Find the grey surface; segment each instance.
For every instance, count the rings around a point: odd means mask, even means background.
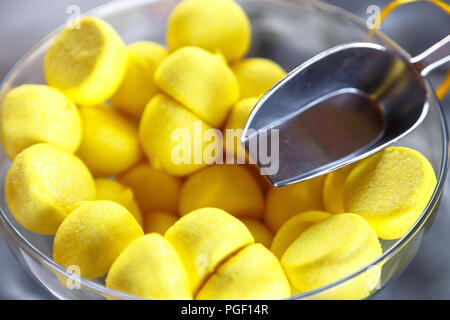
[[[69,5],[78,5],[83,12],[109,1],[105,0],[18,0],[10,1],[0,0],[0,80],[4,77],[14,64],[23,54],[48,33],[66,21],[69,15],[66,11]],[[407,270],[375,298],[377,299],[450,299],[450,227],[450,192],[447,187],[441,203],[440,211],[418,254]],[[413,55],[419,53],[448,34],[450,27],[450,18],[430,4],[424,3],[415,3],[398,10],[384,22],[382,30],[390,36]],[[52,299],[51,295],[31,278],[11,254],[0,236],[0,299]],[[382,6],[390,1],[383,0],[334,0],[329,2],[347,9],[362,17],[366,17],[366,8],[371,4],[377,4]],[[450,107],[449,95],[443,102],[445,108]],[[429,23],[439,18],[444,23]],[[439,80],[439,74],[433,81]],[[450,111],[446,119],[450,120]]]

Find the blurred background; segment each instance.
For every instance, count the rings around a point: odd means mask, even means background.
[[[69,17],[74,12],[69,10],[77,5],[84,12],[108,2],[108,0],[16,0],[12,1],[0,1],[0,80],[3,79],[19,58],[48,33],[66,22]],[[450,224],[450,190],[447,186],[442,199],[439,212],[416,257],[406,271],[373,299],[450,299]],[[450,17],[431,3],[419,2],[409,4],[396,10],[384,21],[381,30],[389,36],[413,56],[418,54],[450,33]],[[53,299],[55,298],[30,277],[12,255],[0,235],[0,299]],[[366,12],[369,5],[377,5],[382,8],[391,1],[377,0],[331,0],[326,2],[339,6],[365,19],[371,14]],[[431,81],[437,87],[444,74],[443,70],[432,75]],[[450,108],[450,95],[443,102],[444,109]],[[450,121],[450,110],[447,110],[447,121]]]

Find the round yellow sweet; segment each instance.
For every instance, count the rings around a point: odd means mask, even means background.
[[[157,169],[162,169],[171,175],[182,176],[188,175],[206,166],[206,164],[203,154],[207,144],[196,147],[198,145],[195,141],[202,139],[203,135],[206,131],[212,128],[199,118],[175,101],[163,94],[157,94],[149,103],[146,108],[140,123],[139,132],[140,138],[144,151],[153,167]]]
[[[48,84],[62,91],[69,99],[78,104],[93,105],[101,103],[111,97],[121,83],[125,70],[127,57],[126,48],[119,36],[111,26],[98,18],[85,17],[75,21],[79,24],[79,28],[73,28],[67,27],[60,32],[50,47],[44,59],[44,75]]]
[[[82,161],[72,154],[57,146],[42,143],[33,145],[16,156],[6,176],[5,183],[5,196],[8,207],[15,219],[23,226],[29,230],[37,233],[49,235],[54,234],[61,223],[80,200],[94,200],[96,195],[94,181],[89,171]]]
[[[250,172],[242,166],[234,165],[223,165],[217,164],[204,169],[190,176],[181,188],[179,207],[179,214],[184,215],[196,209],[207,207],[213,207],[221,209],[239,218],[245,217],[252,218],[261,218],[264,208],[264,196],[258,184]]]
[[[54,239],[53,250],[53,258],[57,263],[66,268],[73,266],[77,266],[81,272],[81,276],[88,279],[94,279],[102,276],[106,274],[114,261],[125,248],[135,239],[143,235],[142,229],[129,211],[117,203],[110,201],[103,200],[101,201],[88,201],[80,202],[78,206],[71,212],[63,222],[58,229]]]
[[[230,68],[221,61],[216,55],[197,47],[185,47],[175,51],[160,63],[155,73],[155,81],[158,86],[162,90],[209,124],[217,128],[221,127],[226,119],[229,111],[239,98],[239,88],[237,80]]]
[[[102,178],[97,178],[95,182],[97,194],[96,200],[108,200],[113,201],[121,205],[127,209],[131,213],[132,213],[136,220],[140,225],[143,225],[143,221],[141,212],[134,198],[133,191],[129,188],[116,181]]]
[[[309,300],[361,300],[367,298],[375,288],[376,288],[380,281],[382,267],[382,263],[370,266],[360,274],[349,279],[344,282],[322,291],[314,295],[310,296]],[[298,291],[294,289],[291,294],[294,295],[298,293]]]
[[[275,236],[270,247],[270,249],[275,255],[279,260],[286,250],[303,232],[316,223],[321,221],[331,216],[330,214],[325,212],[319,211],[307,211],[294,216],[285,222],[275,235]]]
[[[217,59],[218,57],[219,61],[223,63],[224,65],[229,66],[228,61],[227,62],[226,58],[221,51],[217,50],[214,53]]]
[[[261,173],[259,168],[256,165],[252,164],[246,164],[248,165],[244,165],[252,174],[254,178],[255,178],[264,194],[266,194],[269,189],[273,188],[273,187],[267,178]]]
[[[381,239],[396,239],[402,237],[414,224],[420,216],[427,205],[436,185],[436,179],[434,171],[428,160],[420,153],[412,149],[401,147],[391,147],[361,161],[351,172],[346,181],[344,191],[344,205],[347,212],[357,213],[367,220]]]
[[[258,98],[248,98],[240,101],[232,108],[223,130],[224,138],[224,145],[225,151],[229,154],[234,155],[237,160],[237,163],[245,163],[245,161],[248,157],[245,150],[240,141],[243,129],[246,123],[251,112],[258,101]]]
[[[137,126],[129,120],[125,118],[111,108],[105,105],[97,106],[83,106],[80,108],[83,128],[83,137],[79,148],[77,154],[86,164],[95,176],[114,176],[124,171],[132,166],[142,158],[143,154],[139,142]]]
[[[287,249],[281,259],[281,264],[291,284],[297,292],[301,293],[322,287],[348,276],[364,267],[377,258],[383,253],[376,233],[364,219],[355,214],[344,213],[331,216],[315,224],[303,232]],[[380,276],[380,267],[374,267],[371,271],[344,284],[314,297],[318,299],[364,299],[376,285]]]
[[[189,285],[192,293],[195,293],[206,278],[213,273],[216,268],[224,259],[240,249],[254,242],[254,239],[244,224],[234,217],[222,210],[214,208],[203,208],[192,212],[179,219],[172,227],[167,230],[165,237],[175,249],[179,256],[188,276]]]
[[[243,249],[231,257],[219,267],[217,271],[211,276],[199,291],[195,299],[202,300],[246,300],[279,299],[290,297],[290,288],[289,283],[279,262],[275,256],[266,248],[260,244],[253,244]]]
[[[169,228],[180,218],[176,215],[163,212],[153,212],[145,215],[144,222],[144,231],[147,235],[147,233],[156,233],[164,235]]]
[[[244,219],[240,219],[245,225],[249,230],[255,240],[255,243],[259,243],[263,244],[266,248],[270,248],[273,239],[273,235],[269,229],[261,222],[259,220],[248,218],[242,218]]]
[[[76,151],[81,141],[81,123],[78,110],[75,105],[60,92],[57,90],[44,85],[23,85],[9,91],[3,101],[0,113],[0,135],[3,148],[8,157],[12,159],[20,152],[26,148],[36,143],[48,143],[57,145],[72,153]]]
[[[106,279],[106,287],[144,298],[151,299],[180,299],[185,300],[192,299],[188,284],[186,273],[177,254],[170,244],[161,235],[155,234],[148,234],[133,241],[118,257],[113,263]]]
[[[174,50],[186,46],[192,45],[201,47],[212,52],[220,51],[226,57],[228,61],[234,61],[238,60],[245,55],[249,48],[251,39],[251,30],[249,20],[242,8],[234,1],[226,0],[184,0],[173,11],[169,18],[167,29],[167,42],[170,50]]]
[[[327,212],[332,213],[345,213],[344,202],[344,189],[345,181],[347,177],[356,164],[357,163],[353,163],[346,166],[331,172],[327,175],[325,179],[323,191],[323,195],[324,207]]]
[[[239,83],[241,99],[252,97],[259,97],[264,94],[286,75],[286,72],[276,63],[268,59],[262,58],[251,58],[232,64],[232,69]]]
[[[323,205],[322,194],[324,178],[325,177],[321,176],[316,178],[282,188],[272,188],[267,192],[266,203],[266,209],[264,215],[264,221],[269,228],[275,233],[289,218],[302,212],[314,210],[323,211]]]
[[[168,174],[163,171],[154,168],[145,162],[146,163],[140,163],[115,178],[119,181],[132,189],[136,200],[143,213],[158,211],[162,211],[175,214],[177,213],[179,196],[182,180],[179,178]]]
[[[157,67],[160,63],[168,54],[166,49],[162,46],[156,43],[148,41],[141,41],[129,45],[127,48],[128,60],[127,67],[124,78],[119,88],[111,98],[111,102],[113,107],[127,114],[136,118],[140,117],[146,105],[150,100],[159,90],[153,80],[154,73]]]

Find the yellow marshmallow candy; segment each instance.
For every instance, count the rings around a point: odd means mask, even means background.
[[[215,51],[214,53],[217,59],[224,64],[224,65],[229,66],[228,62],[225,57],[221,51]]]
[[[154,73],[157,67],[160,63],[167,55],[167,50],[162,46],[156,43],[148,41],[142,41],[131,44],[127,47],[128,60],[126,72],[123,80],[119,88],[112,97],[111,100],[113,107],[133,117],[138,118],[140,117],[146,105],[150,100],[159,90],[153,80]]]
[[[0,115],[0,133],[2,145],[8,157],[12,159],[19,153],[26,148],[36,143],[48,143],[57,145],[72,153],[76,151],[81,141],[81,125],[80,116],[77,107],[59,91],[50,87],[43,85],[23,85],[8,92],[2,104]]]
[[[177,212],[178,206],[179,195],[182,182],[180,178],[170,175],[161,170],[158,170],[154,168],[147,163],[140,163],[115,178],[118,180],[118,181],[132,189],[136,200],[143,213],[158,211],[163,211],[174,214]]]
[[[179,214],[184,215],[196,209],[207,207],[213,207],[221,209],[235,216],[240,218],[244,217],[257,219],[262,217],[264,206],[264,197],[260,187],[250,172],[245,167],[236,165],[223,165],[217,164],[204,169],[190,176],[182,187],[180,195]]]
[[[436,184],[436,177],[432,166],[424,156],[415,150],[403,147],[391,147],[361,161],[351,172],[345,182],[344,195],[344,205],[347,212],[357,213],[367,220],[377,233],[380,238],[390,240],[402,237],[413,226],[428,204]]]
[[[137,126],[129,120],[125,118],[111,108],[105,105],[97,106],[81,106],[81,114],[83,129],[83,137],[79,148],[77,154],[86,164],[95,176],[114,176],[124,171],[132,166],[142,158],[143,154],[139,142]]]
[[[155,82],[162,90],[209,124],[217,128],[222,126],[232,106],[239,99],[239,89],[237,80],[230,68],[221,61],[217,56],[198,47],[185,47],[175,51],[162,61],[155,73]]]
[[[303,232],[316,223],[321,221],[331,216],[331,215],[325,212],[319,211],[307,211],[294,216],[286,221],[278,231],[275,236],[270,247],[270,249],[275,255],[279,260],[286,250]]]
[[[379,257],[382,253],[381,246],[375,232],[365,220],[358,215],[345,213],[331,216],[315,224],[303,232],[287,249],[281,259],[281,264],[289,280],[295,291],[301,293],[316,289],[344,278],[359,270]],[[314,299],[362,299],[368,296],[379,281],[382,266],[378,265],[345,283],[315,296]]]
[[[131,213],[132,213],[136,220],[140,225],[143,225],[143,221],[141,212],[134,198],[133,191],[129,188],[116,181],[102,178],[100,178],[95,180],[97,195],[96,200],[108,200],[113,201],[121,205],[127,209]]]
[[[328,212],[336,214],[337,213],[345,213],[344,202],[344,189],[345,181],[349,174],[356,164],[354,163],[341,168],[331,172],[326,176],[324,184],[323,193],[323,198],[325,210]]]
[[[224,146],[226,153],[234,155],[238,163],[245,163],[245,161],[248,157],[245,150],[240,141],[243,129],[246,123],[251,112],[258,101],[258,98],[248,98],[240,101],[233,107],[228,118],[226,123],[224,127],[224,139],[225,141]]]
[[[236,63],[231,67],[239,83],[240,91],[240,98],[243,99],[251,97],[259,97],[264,94],[286,75],[286,72],[276,63],[270,60],[263,58],[250,58]]]
[[[100,201],[85,201],[80,203],[67,217],[60,226],[54,238],[53,251],[53,258],[57,263],[66,268],[76,265],[79,269],[82,277],[89,279],[94,279],[102,276],[106,274],[115,260],[119,255],[133,240],[142,236],[143,232],[133,215],[126,209],[120,205],[111,201],[104,200]]]
[[[246,246],[253,243],[254,239],[244,224],[234,217],[222,210],[214,208],[203,208],[194,211],[186,215],[179,220],[170,228],[166,232],[165,237],[176,250],[187,273],[191,292],[194,294],[206,278],[213,273],[218,265],[226,258]]]
[[[164,235],[167,230],[177,221],[179,217],[173,214],[162,212],[153,212],[145,215],[144,224],[144,231],[146,234],[151,233],[156,233]]]
[[[148,234],[133,241],[118,257],[114,262],[110,270],[106,279],[106,287],[144,298],[151,299],[180,299],[185,300],[192,299],[188,284],[186,273],[177,254],[170,244],[161,235],[155,234]]]
[[[15,219],[28,230],[41,234],[51,235],[55,233],[61,223],[80,200],[94,200],[96,195],[94,181],[88,169],[76,156],[57,146],[39,143],[26,149],[16,156],[10,167],[5,180],[5,196],[8,207]]]
[[[239,219],[243,222],[250,232],[255,240],[255,243],[259,243],[263,244],[266,248],[270,248],[272,242],[273,236],[273,235],[269,229],[261,222],[259,220],[247,218],[242,218],[244,219]]]
[[[206,143],[202,144],[203,134],[213,128],[175,101],[163,94],[157,94],[149,103],[146,108],[140,123],[139,131],[140,139],[145,153],[154,167],[165,171],[170,174],[178,176],[183,176],[188,175],[206,166],[204,151],[209,144]],[[196,142],[200,139],[200,143]]]
[[[307,181],[280,188],[272,188],[268,190],[266,201],[266,207],[264,215],[264,221],[269,228],[275,233],[289,218],[302,212],[314,210],[323,211],[323,205],[322,194],[324,177],[322,176]]]
[[[48,84],[60,90],[70,99],[77,104],[92,105],[99,104],[111,97],[121,83],[125,70],[127,57],[126,48],[119,36],[111,26],[98,18],[84,17],[73,22],[80,28],[68,26],[59,33],[47,52],[44,61],[44,75]]]
[[[201,47],[212,52],[220,51],[225,56],[228,61],[237,61],[246,54],[249,48],[251,39],[251,29],[249,20],[242,8],[234,0],[184,0],[173,11],[169,18],[167,29],[167,42],[171,51],[179,48],[192,45]]]
[[[252,174],[260,186],[260,187],[264,194],[266,194],[269,189],[273,188],[272,184],[269,181],[260,171],[260,170],[256,165],[252,164],[248,164],[244,166],[252,173]]]
[[[209,278],[201,289],[196,297],[199,300],[246,300],[279,299],[290,297],[290,288],[289,283],[279,262],[275,256],[266,248],[260,244],[253,244],[243,249],[230,258],[220,266],[216,272]]]

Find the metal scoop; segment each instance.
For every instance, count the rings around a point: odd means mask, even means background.
[[[291,72],[262,97],[253,110],[243,131],[241,141],[250,157],[276,188],[312,178],[324,174],[370,155],[393,143],[410,132],[420,124],[428,112],[426,93],[423,77],[436,68],[450,60],[450,35],[424,52],[409,60],[398,52],[374,43],[357,43],[345,44],[328,50],[314,57]],[[280,140],[269,143],[265,146],[273,161],[279,161],[275,166],[260,159],[262,143],[266,137]],[[268,170],[269,166],[273,169],[278,166],[278,171]]]

